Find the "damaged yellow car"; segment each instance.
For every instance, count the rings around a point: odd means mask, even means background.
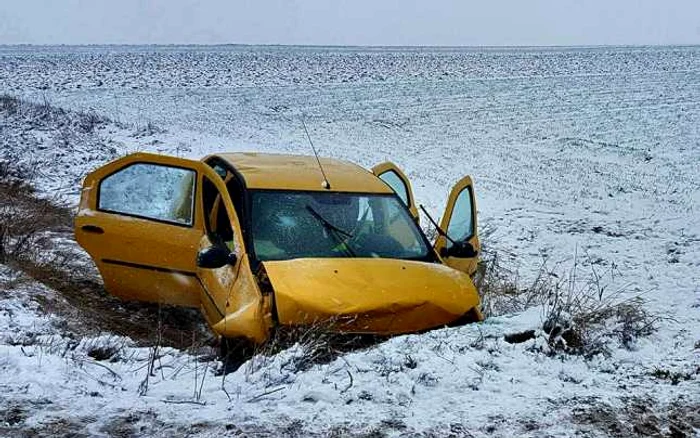
[[[479,248],[474,193],[470,177],[462,178],[451,191],[436,241],[431,243],[418,225],[419,217],[411,186],[403,172],[392,163],[380,164],[369,171],[357,165],[333,159],[291,155],[252,153],[226,153],[207,156],[201,161],[138,152],[109,163],[86,176],[75,226],[76,239],[96,263],[108,292],[123,299],[199,307],[212,330],[225,339],[246,339],[259,344],[267,339],[275,326],[303,326],[331,320],[336,331],[351,333],[398,334],[481,320],[479,297],[469,275],[475,273]]]

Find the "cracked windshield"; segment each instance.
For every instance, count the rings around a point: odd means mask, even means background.
[[[262,261],[317,257],[375,257],[405,259],[425,259],[429,257],[429,249],[423,237],[405,207],[395,195],[352,194],[344,193],[270,191],[260,191],[252,193],[252,219],[254,248],[257,258]]]

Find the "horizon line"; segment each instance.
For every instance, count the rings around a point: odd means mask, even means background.
[[[435,45],[386,45],[374,44],[368,45],[346,44],[294,44],[272,43],[52,43],[0,43],[0,47],[145,47],[261,47],[335,48],[372,48],[417,49],[424,48],[447,49],[501,49],[514,48],[518,49],[537,48],[616,48],[671,47],[695,47],[700,46],[700,42],[696,43],[662,43],[632,44],[591,44],[559,45],[555,44],[547,45]]]

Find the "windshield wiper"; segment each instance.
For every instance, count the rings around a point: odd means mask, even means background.
[[[306,205],[306,208],[314,218],[316,218],[325,228],[331,232],[331,233],[347,252],[354,258],[355,254],[351,247],[347,244],[347,240],[353,237],[352,234],[338,227],[326,219],[317,211],[310,205]],[[345,236],[345,240],[340,236]]]
[[[343,235],[348,238],[353,238],[352,234],[336,226],[326,219],[311,206],[306,204],[306,209],[320,222],[327,228]]]

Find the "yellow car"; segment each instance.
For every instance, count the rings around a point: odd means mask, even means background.
[[[301,326],[332,321],[334,330],[351,333],[398,334],[481,320],[479,297],[469,276],[475,272],[480,247],[476,229],[476,208],[471,178],[465,177],[453,187],[439,228],[445,231],[431,244],[418,225],[419,217],[410,183],[402,171],[392,163],[380,164],[370,171],[346,161],[294,155],[251,153],[221,153],[196,161],[161,155],[136,153],[109,163],[86,176],[75,224],[76,239],[96,263],[108,292],[123,299],[199,307],[212,330],[225,339],[245,339],[262,344],[275,326]]]

